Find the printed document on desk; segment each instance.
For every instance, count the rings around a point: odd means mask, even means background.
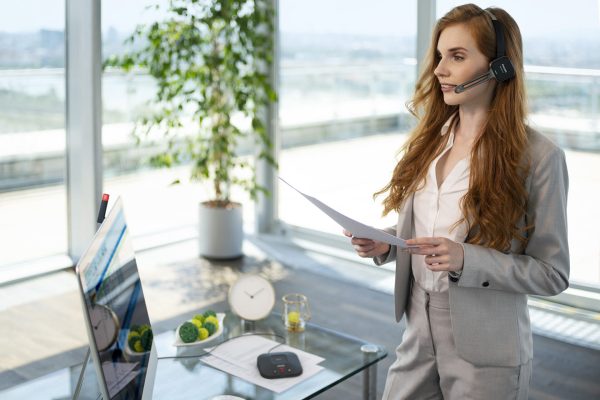
[[[402,248],[414,247],[407,245],[405,240],[394,236],[384,231],[367,225],[352,219],[339,212],[323,203],[319,200],[300,191],[279,176],[280,180],[299,193],[345,229],[353,234],[354,237],[362,238],[366,238],[398,246]]]
[[[257,335],[249,335],[236,338],[210,349],[211,353],[200,360],[213,367],[275,392],[280,393],[309,378],[323,369],[318,363],[323,362],[323,358],[286,345],[282,345],[272,340]],[[266,379],[260,375],[257,365],[257,357],[263,353],[267,353],[272,349],[277,352],[291,351],[297,355],[303,368],[303,373],[296,377],[276,379]]]

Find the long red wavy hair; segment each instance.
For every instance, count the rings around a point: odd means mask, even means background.
[[[526,244],[526,232],[518,228],[518,223],[526,211],[527,194],[525,181],[529,168],[526,152],[528,138],[526,122],[526,95],[525,91],[521,34],[515,21],[507,12],[499,8],[489,8],[488,10],[503,24],[507,55],[515,67],[516,76],[509,81],[497,83],[484,130],[473,145],[470,161],[470,186],[460,205],[464,218],[456,223],[468,222],[470,232],[466,242],[506,251],[514,238]],[[385,215],[394,210],[399,211],[405,201],[422,186],[430,164],[441,152],[448,137],[440,134],[443,125],[458,110],[458,106],[449,106],[444,101],[439,82],[433,73],[439,61],[437,45],[441,32],[450,25],[465,24],[475,40],[480,51],[491,61],[496,56],[496,38],[490,16],[475,4],[466,4],[453,9],[438,21],[433,31],[431,44],[426,57],[424,67],[418,80],[413,98],[408,107],[418,122],[409,139],[401,149],[402,157],[395,168],[390,182],[373,196],[389,192],[383,202]]]

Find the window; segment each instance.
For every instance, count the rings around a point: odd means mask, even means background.
[[[65,176],[65,46],[64,42],[65,4],[64,0],[25,0],[18,2],[4,4],[0,19],[1,30],[0,35],[0,242],[2,246],[0,253],[0,267],[24,261],[67,252],[67,226]]]
[[[404,141],[410,119],[405,106],[414,88],[416,69],[416,2],[380,0],[371,3],[356,1],[294,1],[280,1],[280,104],[279,117],[282,148],[280,152],[280,175],[290,183],[354,218],[379,226],[395,220],[391,214],[385,222],[381,221],[381,206],[373,202],[371,195],[387,183],[395,163],[395,154]],[[341,229],[296,193],[280,184],[279,217],[284,224],[341,235]]]

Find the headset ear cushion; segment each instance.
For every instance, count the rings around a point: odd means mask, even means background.
[[[515,71],[511,61],[507,56],[503,56],[493,60],[490,64],[490,70],[495,78],[498,82],[502,82],[506,81],[515,77]]]

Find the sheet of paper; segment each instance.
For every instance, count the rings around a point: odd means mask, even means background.
[[[316,198],[308,195],[300,191],[279,176],[280,180],[299,193],[345,229],[352,233],[354,237],[366,238],[398,246],[402,248],[414,247],[406,245],[406,240],[399,238],[379,229],[372,227],[350,218],[343,214],[328,206]]]
[[[275,392],[280,393],[316,374],[324,368],[317,364],[323,362],[323,358],[286,345],[279,345],[275,341],[259,336],[247,335],[224,343],[212,349],[211,354],[201,358],[201,361],[213,367]],[[257,367],[257,358],[260,354],[269,352],[272,348],[274,352],[291,351],[297,355],[303,368],[303,373],[297,377],[274,379],[266,379],[261,376]]]

